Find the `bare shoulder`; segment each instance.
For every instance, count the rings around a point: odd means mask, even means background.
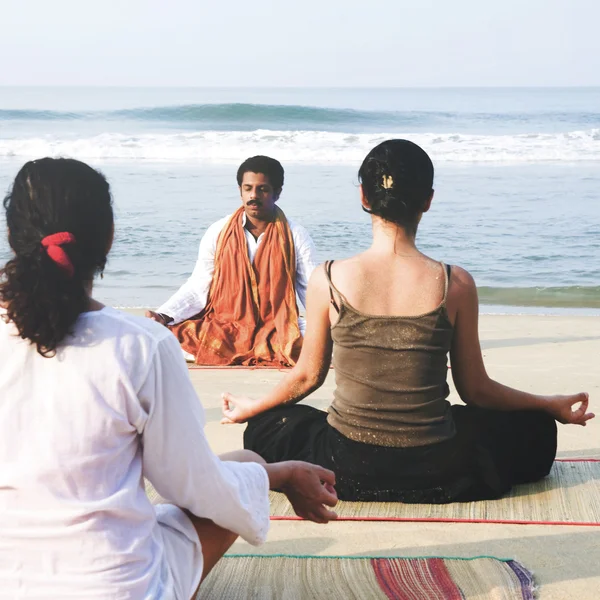
[[[332,273],[343,276],[349,275],[353,275],[360,272],[363,268],[362,253],[351,257],[334,261],[332,265]]]
[[[335,287],[345,287],[353,278],[360,277],[361,265],[359,255],[350,258],[331,261],[331,279]],[[326,272],[327,267],[327,263],[323,263],[314,269],[310,279],[309,284],[313,289],[325,290],[329,289],[329,283]]]
[[[451,276],[448,291],[447,304],[447,308],[453,322],[459,310],[465,309],[472,306],[474,311],[478,305],[477,290],[474,278],[467,270],[459,266],[453,265],[451,271]]]
[[[309,280],[309,288],[312,289],[322,290],[328,287],[328,284],[326,274],[326,263],[322,263],[313,270]]]
[[[348,297],[352,292],[362,288],[362,284],[366,281],[370,279],[370,273],[368,265],[364,259],[364,252],[345,259],[337,260],[332,264],[331,273],[331,279],[333,284],[338,291]]]
[[[450,286],[455,288],[457,292],[463,292],[470,290],[476,289],[475,281],[472,275],[465,269],[456,265],[452,265],[451,272]]]
[[[326,312],[329,305],[330,294],[329,289],[329,283],[327,279],[325,268],[326,264],[321,264],[313,270],[308,283],[307,294],[307,315],[312,314],[318,314],[313,311],[322,312]],[[308,321],[310,327],[310,319]]]

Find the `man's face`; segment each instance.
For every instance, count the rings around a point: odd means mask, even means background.
[[[281,190],[275,190],[272,186],[267,176],[261,173],[245,172],[242,181],[240,188],[241,198],[245,211],[248,216],[262,220],[267,220],[271,218],[273,214],[276,200],[278,200]]]

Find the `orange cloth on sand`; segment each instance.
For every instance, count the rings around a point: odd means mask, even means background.
[[[276,219],[267,226],[252,265],[249,258],[242,219],[243,206],[232,217],[219,236],[215,255],[214,272],[205,309],[196,317],[171,327],[183,349],[196,357],[196,363],[202,365],[246,365],[293,366],[297,361],[302,345],[302,338],[299,328],[295,289],[296,269],[295,249],[290,228],[283,211],[276,207]]]

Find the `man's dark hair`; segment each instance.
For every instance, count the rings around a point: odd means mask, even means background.
[[[241,186],[244,174],[247,172],[260,173],[268,177],[270,183],[275,190],[279,190],[283,187],[284,181],[284,170],[280,162],[270,157],[259,155],[247,159],[241,164],[237,172],[237,180],[238,186]]]

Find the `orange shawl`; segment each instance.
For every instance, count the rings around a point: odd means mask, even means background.
[[[219,236],[215,255],[214,272],[205,309],[195,317],[171,328],[184,350],[194,355],[198,365],[247,365],[292,366],[297,361],[303,340],[299,330],[295,289],[296,269],[295,249],[290,228],[284,213],[276,206],[276,219],[267,226],[253,263],[250,262],[242,219],[243,207],[236,211]]]

